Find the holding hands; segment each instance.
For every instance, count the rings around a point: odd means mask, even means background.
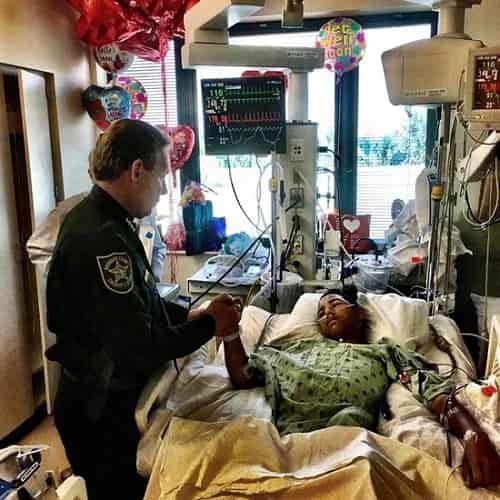
[[[240,299],[235,299],[231,296],[227,294],[222,294],[217,296],[206,306],[202,306],[198,308],[191,310],[188,316],[189,321],[195,319],[203,314],[208,314],[212,316],[215,321],[215,336],[222,337],[230,335],[237,331],[239,322],[241,318],[242,303]]]

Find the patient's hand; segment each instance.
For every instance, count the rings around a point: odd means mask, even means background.
[[[241,318],[241,302],[226,294],[222,294],[215,297],[207,307],[205,312],[211,315],[214,319],[216,323],[215,331],[215,335],[220,337],[227,336],[235,332],[238,328],[239,322]]]
[[[498,472],[500,469],[500,458],[494,446],[488,437],[483,431],[466,433],[464,437],[463,477],[466,484],[469,488],[494,486],[500,484],[500,476]]]

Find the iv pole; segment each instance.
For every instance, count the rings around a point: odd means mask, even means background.
[[[449,173],[447,167],[449,161],[450,149],[450,128],[452,109],[450,104],[443,104],[441,116],[437,169],[437,183],[433,188],[431,193],[432,205],[432,223],[431,238],[429,242],[429,257],[426,277],[427,303],[433,302],[433,314],[435,314],[436,304],[434,300],[437,290],[436,271],[439,266],[440,256],[440,242],[441,235],[439,229],[441,213],[441,206],[445,191],[454,188],[450,184]],[[439,19],[438,36],[463,37],[465,26],[465,9],[481,1],[475,0],[447,0],[434,3],[433,7],[439,9]],[[453,210],[449,210],[448,216],[452,218]],[[448,230],[451,230],[451,221],[449,221]],[[449,245],[451,237],[449,233],[448,238]]]
[[[271,262],[271,288],[270,305],[271,313],[275,313],[278,302],[278,266],[281,265],[281,260],[278,255],[278,249],[281,249],[281,232],[278,227],[278,213],[280,209],[280,197],[278,194],[280,183],[280,175],[276,155],[272,154],[272,177],[270,181],[272,222],[272,235],[276,256]],[[308,73],[292,70],[289,79],[289,90],[287,106],[287,122],[308,122]]]

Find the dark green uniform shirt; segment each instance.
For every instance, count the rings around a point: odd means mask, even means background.
[[[165,362],[191,353],[209,340],[214,332],[215,324],[212,316],[206,315],[196,320],[187,322],[187,310],[174,304],[164,302],[157,292],[151,269],[131,219],[125,210],[106,192],[95,186],[89,195],[67,215],[59,233],[48,277],[47,292],[48,326],[57,336],[57,343],[47,351],[47,357],[60,363],[69,375],[84,382],[100,394],[99,401],[105,404],[107,390],[133,388],[142,385],[151,374]]]

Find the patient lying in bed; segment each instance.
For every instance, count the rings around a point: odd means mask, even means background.
[[[455,386],[452,380],[439,374],[432,365],[419,355],[386,341],[368,345],[366,341],[369,324],[365,310],[356,303],[354,292],[346,294],[328,293],[320,299],[318,317],[322,339],[304,339],[262,346],[248,357],[239,338],[224,344],[226,365],[234,386],[241,390],[263,385],[272,409],[275,422],[281,433],[306,432],[333,425],[350,425],[374,429],[381,406],[385,399],[385,393],[391,382],[397,380],[428,406],[455,435],[464,440],[463,476],[469,486],[490,486],[500,483],[496,470],[500,465],[500,459],[490,440],[473,419],[454,397]]]

